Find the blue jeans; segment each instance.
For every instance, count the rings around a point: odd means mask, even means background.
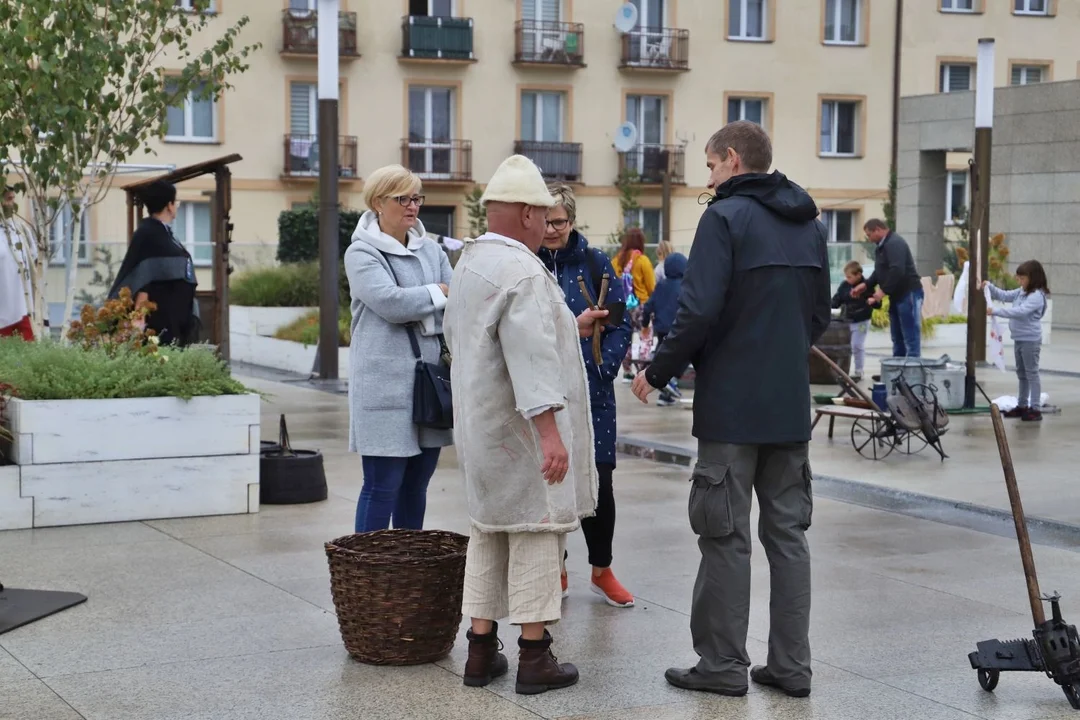
[[[357,533],[388,529],[392,520],[395,529],[422,529],[426,508],[426,493],[429,482],[435,471],[442,448],[424,448],[419,455],[408,457],[394,457],[362,456],[362,465],[364,478],[356,512],[355,529]]]
[[[889,315],[894,357],[921,357],[921,316],[924,294],[920,288],[911,292],[898,301],[890,300]]]

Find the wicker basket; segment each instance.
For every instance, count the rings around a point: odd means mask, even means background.
[[[385,530],[346,536],[326,543],[333,599],[344,644],[350,655],[361,662],[379,665],[411,665],[433,662],[446,656],[452,648],[460,627],[467,536],[445,531]]]

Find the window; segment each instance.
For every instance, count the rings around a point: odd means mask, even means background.
[[[849,157],[855,157],[857,153],[857,122],[860,104],[856,101],[824,100],[821,107],[820,154],[824,156]]]
[[[317,10],[317,0],[289,0],[289,10],[294,12],[305,13],[311,11]]]
[[[824,42],[828,44],[857,44],[861,42],[862,0],[826,0]]]
[[[976,10],[975,5],[975,0],[941,0],[941,10],[947,12],[973,12]]]
[[[550,142],[559,142],[563,141],[564,95],[558,92],[538,92],[528,91],[521,94],[521,139],[527,141]]]
[[[940,65],[939,91],[944,93],[968,91],[972,89],[972,78],[974,65],[966,63],[944,63]]]
[[[1014,14],[1041,15],[1049,15],[1049,4],[1050,0],[1014,0]]]
[[[319,155],[317,140],[318,116],[317,84],[302,82],[291,82],[290,87],[290,95],[289,174],[317,174]]]
[[[766,25],[767,0],[729,0],[729,20],[728,39],[762,41],[766,39],[765,29]]]
[[[1025,85],[1043,82],[1045,73],[1048,68],[1037,66],[1028,66],[1014,65],[1011,69],[1011,85]]]
[[[948,176],[948,183],[946,203],[945,225],[955,225],[966,216],[969,203],[969,191],[968,187],[969,175],[967,171],[949,171]]]
[[[827,230],[827,239],[829,243],[836,243],[849,244],[855,241],[853,234],[855,219],[855,210],[824,210],[821,214],[821,219]]]
[[[72,244],[74,219],[71,205],[65,204],[63,208],[58,212],[51,228],[50,247],[50,264],[57,265],[64,265]],[[80,241],[78,253],[78,264],[87,264],[90,258],[88,229],[89,223],[89,212],[85,212],[80,227]]]
[[[409,91],[409,157],[410,169],[425,175],[430,179],[448,178],[453,171],[453,156],[452,148],[453,128],[454,94],[453,88],[410,86]]]
[[[639,227],[643,230],[648,244],[655,244],[660,241],[662,230],[662,210],[654,208],[639,208],[624,214],[624,227]]]
[[[650,95],[628,95],[626,99],[626,120],[634,124],[637,129],[637,147],[628,152],[626,158],[626,168],[635,172],[645,181],[658,181],[666,167],[663,166],[666,113],[666,97]]]
[[[733,97],[728,99],[727,108],[727,122],[742,121],[748,121],[756,123],[764,127],[765,121],[766,100],[762,98],[743,98]]]
[[[420,208],[418,217],[427,232],[436,235],[454,237],[454,224],[455,206],[433,206],[425,205]]]
[[[194,264],[203,266],[212,264],[213,258],[212,219],[211,206],[207,203],[193,203],[180,203],[177,216],[172,226],[173,233],[177,240],[187,248],[193,259]]]
[[[175,142],[209,143],[217,141],[217,107],[214,98],[206,96],[207,84],[201,81],[185,98],[178,98],[179,103],[167,109],[166,141]],[[166,92],[175,95],[178,91],[178,81],[174,79],[167,79],[165,84]]]
[[[188,12],[194,12],[198,0],[175,0],[174,6]],[[204,12],[211,13],[215,12],[216,8],[216,0],[209,0],[205,9]]]
[[[439,17],[453,17],[454,13],[454,4],[453,0],[410,0],[409,5],[409,15],[414,16]]]

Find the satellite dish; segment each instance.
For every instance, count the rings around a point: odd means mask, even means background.
[[[617,151],[622,152],[627,152],[634,148],[637,142],[637,130],[635,125],[631,122],[627,122],[619,125],[615,132],[614,145]]]
[[[614,24],[617,30],[625,34],[633,30],[637,23],[639,12],[637,6],[630,2],[626,2],[618,9]]]

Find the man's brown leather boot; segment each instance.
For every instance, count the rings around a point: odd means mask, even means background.
[[[578,670],[573,664],[567,663],[559,664],[557,659],[551,652],[552,637],[545,629],[544,639],[531,641],[519,637],[520,652],[516,688],[518,694],[531,695],[543,693],[547,691],[569,687],[577,683],[579,676]]]
[[[475,635],[470,628],[467,632],[467,637],[469,641],[469,650],[464,675],[464,685],[472,687],[483,687],[491,683],[494,679],[505,675],[508,671],[508,660],[500,651],[502,646],[497,636],[498,624],[493,622],[492,629],[487,635]]]

